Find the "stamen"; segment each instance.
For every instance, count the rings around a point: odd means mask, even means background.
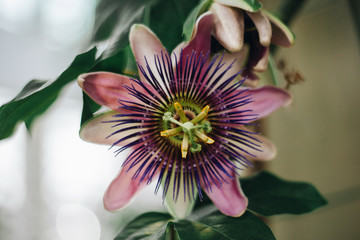
[[[184,134],[184,135],[181,146],[182,158],[186,158],[188,150],[189,144],[189,136],[186,134]]]
[[[174,128],[169,130],[161,131],[160,134],[161,136],[168,137],[174,136],[181,132],[182,130],[182,128],[180,127],[176,127],[178,128]]]
[[[195,135],[201,140],[206,143],[209,144],[213,144],[215,141],[209,137],[207,136],[203,133],[198,130],[194,130]]]
[[[180,116],[180,120],[184,123],[188,121],[187,116],[186,118],[185,113],[182,107],[179,102],[175,102],[174,105],[175,109],[179,115]]]
[[[199,122],[206,117],[209,111],[210,107],[209,105],[206,105],[202,110],[195,118],[190,121],[193,123],[197,123]]]
[[[186,158],[188,152],[189,146],[192,153],[200,152],[202,148],[201,145],[197,142],[197,138],[198,139],[207,144],[213,144],[215,141],[206,135],[202,131],[198,130],[201,129],[207,133],[211,132],[212,128],[210,122],[206,121],[203,121],[202,124],[196,124],[203,120],[207,115],[210,109],[209,105],[205,106],[199,114],[195,118],[190,121],[186,116],[184,110],[179,102],[175,102],[174,107],[176,111],[180,118],[181,122],[173,118],[173,113],[169,112],[166,112],[163,117],[163,121],[169,121],[179,126],[173,129],[165,130],[160,132],[160,136],[165,137],[171,137],[182,133],[183,137],[181,144],[181,152],[182,158]]]

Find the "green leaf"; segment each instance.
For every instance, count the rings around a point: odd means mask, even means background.
[[[100,0],[96,8],[95,21],[92,39],[93,42],[98,42],[102,41],[107,40],[119,30],[123,27],[118,24],[123,24],[128,21],[125,17],[131,17],[131,10],[135,10],[137,6],[138,8],[144,8],[146,4],[146,0]],[[127,14],[126,15],[127,10],[129,10]],[[125,16],[120,15],[125,14]]]
[[[185,37],[185,41],[189,41],[191,38],[194,26],[196,22],[197,17],[209,9],[213,1],[214,0],[205,0],[201,2],[200,3],[200,4],[193,9],[185,21],[183,25],[183,34]]]
[[[182,38],[183,30],[183,26],[188,16],[191,12],[198,4],[199,0],[158,0],[156,3],[150,6],[148,25],[156,34],[162,42],[169,52],[170,52],[181,42]]]
[[[155,240],[162,239],[173,239],[188,240],[197,239],[218,240],[222,239],[237,240],[247,239],[245,240],[271,240],[275,239],[269,227],[260,219],[247,210],[241,217],[237,218],[229,217],[222,214],[213,207],[211,210],[199,214],[194,213],[192,219],[182,220],[172,220],[170,215],[164,213],[148,212],[137,217],[123,228],[123,230],[116,236],[115,240],[128,240],[151,239]]]
[[[93,117],[95,112],[100,109],[101,106],[91,99],[87,94],[83,92],[83,105],[81,121],[81,126],[88,120]]]
[[[142,23],[150,27],[162,42],[169,52],[174,49],[176,45],[180,43],[182,38],[182,27],[186,19],[186,17],[197,4],[198,0],[139,0],[102,0],[98,6],[93,37],[93,41],[97,42],[110,39],[111,44],[104,53],[104,57],[110,56],[117,53],[121,49],[129,44],[128,37],[131,26],[136,23]]]
[[[29,82],[17,96],[11,101],[5,104],[0,107],[0,140],[9,137],[14,131],[17,124],[24,121],[28,129],[30,129],[34,119],[47,110],[56,99],[62,88],[67,84],[73,80],[76,79],[79,74],[89,71],[95,64],[96,47],[87,52],[77,56],[69,67],[53,82],[34,80]]]
[[[125,226],[123,230],[118,234],[114,240],[128,240],[151,239],[156,240],[165,239],[166,233],[166,229],[171,226],[167,224],[171,218],[171,216],[165,213],[149,212],[136,217],[135,219]]]
[[[128,56],[127,47],[126,47],[122,49],[121,49],[115,54],[111,56],[105,58],[97,63],[91,70],[92,71],[106,71],[116,73],[123,73],[127,65],[128,60]]]
[[[262,8],[262,4],[259,2],[255,0],[214,0],[218,3],[228,6],[238,8],[240,8],[246,11],[252,12],[256,12],[260,10]]]
[[[94,32],[92,41],[97,42],[107,40],[110,44],[102,56],[103,59],[116,54],[124,48],[129,44],[129,39],[128,37],[131,26],[136,23],[142,23],[146,7],[150,3],[154,2],[154,0],[147,1],[143,0],[101,0],[97,8]]]
[[[286,213],[295,214],[300,214],[310,212],[326,204],[326,200],[322,197],[315,187],[308,183],[301,182],[287,181],[281,179],[268,172],[260,172],[260,173],[250,178],[241,181],[243,191],[249,200],[248,209],[252,210],[262,215],[267,216]]]
[[[174,227],[181,240],[201,239],[214,240],[226,239],[233,240],[240,240],[244,239],[249,240],[266,240],[275,239],[275,238],[270,229],[265,223],[249,211],[246,211],[241,217],[235,218],[226,216],[217,211],[211,213],[193,221],[183,220],[174,223]]]
[[[34,79],[36,80],[32,80],[26,84],[22,90],[20,92],[14,99],[15,100],[20,100],[30,95],[39,90],[43,86],[47,83],[49,82],[45,80],[38,80]]]

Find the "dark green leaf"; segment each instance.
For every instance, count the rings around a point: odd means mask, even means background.
[[[216,0],[217,3],[221,3],[221,4],[233,7],[240,8],[246,11],[253,12],[259,11],[262,7],[262,4],[256,0]]]
[[[115,54],[106,58],[105,58],[97,63],[91,70],[92,71],[106,71],[116,73],[123,73],[127,65],[128,59],[128,50],[127,52],[128,47],[124,47],[126,48],[121,49]]]
[[[97,10],[94,33],[93,37],[93,41],[98,42],[102,40],[108,40],[111,44],[108,48],[104,53],[102,58],[104,58],[115,55],[129,44],[129,40],[128,37],[131,26],[136,23],[140,23],[143,21],[145,10],[147,5],[153,2],[155,0],[144,1],[146,0],[102,0],[98,6]]]
[[[199,197],[198,197],[194,206],[194,210],[199,209],[203,207],[211,205],[212,203],[211,199],[210,199],[204,191],[202,191],[203,200],[202,198],[200,201]]]
[[[129,44],[128,37],[131,26],[136,23],[142,23],[150,27],[160,39],[165,47],[170,51],[178,44],[181,42],[183,25],[188,15],[197,4],[199,0],[119,0],[102,0],[98,6],[97,10],[93,40],[96,42],[111,39],[111,44],[102,57],[107,57],[117,53],[121,49]]]
[[[301,182],[287,181],[281,179],[268,172],[260,172],[260,173],[250,178],[241,180],[242,187],[245,194],[249,200],[249,204],[248,209],[252,210],[262,215],[267,216],[284,213],[299,214],[310,212],[326,204],[326,200],[321,196],[314,186],[308,183]]]
[[[244,239],[249,240],[266,240],[275,239],[269,227],[261,220],[249,211],[247,211],[240,217],[236,218],[225,216],[217,210],[194,221],[184,220],[175,223],[175,228],[181,240],[201,239],[214,240],[220,240],[224,239],[235,240],[240,240]]]
[[[48,83],[48,81],[42,80],[38,80],[34,79],[36,80],[32,80],[26,84],[19,94],[12,100],[16,101],[14,100],[20,100],[28,96],[41,89],[41,87],[47,83]]]
[[[186,19],[183,25],[183,33],[185,37],[185,41],[189,41],[192,35],[193,29],[196,22],[197,17],[207,10],[208,10],[211,5],[213,1],[214,0],[204,0],[197,6],[191,12]]]
[[[191,12],[195,8],[199,1],[197,0],[157,0],[156,3],[150,6],[148,25],[157,35],[169,52],[170,52],[180,43],[182,39],[183,25],[187,17]]]
[[[53,82],[47,82],[35,80],[29,82],[24,88],[16,97],[16,98],[0,107],[0,140],[8,137],[14,132],[15,126],[23,120],[26,124],[27,128],[31,128],[34,119],[48,109],[51,104],[55,101],[59,93],[64,86],[73,80],[76,79],[79,74],[89,71],[95,64],[96,47],[87,52],[77,56],[69,67]]]
[[[167,226],[168,228],[168,223],[171,218],[171,216],[167,214],[163,213],[152,212],[148,212],[137,217],[135,219],[125,226],[123,230],[116,236],[115,240],[137,240],[147,238],[145,239],[151,239],[156,240],[161,239],[165,239],[166,231]]]
[[[95,112],[100,109],[101,106],[91,99],[88,95],[83,92],[83,105],[81,121],[81,125],[82,125],[88,120],[93,117]]]
[[[120,14],[125,12],[128,8],[129,11],[134,9],[132,6],[132,4],[145,6],[147,0],[137,0],[132,2],[131,0],[100,0],[97,6],[96,11],[95,21],[92,39],[92,41],[97,42],[110,39],[109,38],[113,35],[115,31],[121,27],[121,25],[118,25],[119,21],[127,19],[121,18]],[[126,15],[126,16],[130,16],[130,12]]]

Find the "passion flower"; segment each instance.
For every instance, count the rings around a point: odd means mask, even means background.
[[[229,216],[240,216],[247,208],[247,200],[240,187],[238,176],[241,169],[252,165],[249,159],[270,159],[274,156],[275,150],[271,142],[245,128],[253,121],[268,114],[289,102],[290,96],[286,91],[273,87],[265,87],[257,89],[249,89],[241,87],[243,81],[235,80],[242,69],[233,69],[234,63],[224,62],[222,54],[211,57],[206,53],[193,48],[193,42],[188,43],[179,54],[169,55],[157,37],[145,25],[134,25],[130,32],[130,44],[138,64],[139,76],[134,78],[109,72],[99,72],[87,73],[79,76],[79,84],[86,93],[99,104],[107,106],[114,110],[99,115],[85,123],[80,133],[83,139],[93,142],[107,144],[118,147],[117,154],[129,149],[129,154],[126,158],[119,174],[110,185],[104,196],[104,207],[112,212],[124,207],[142,187],[153,181],[157,181],[155,192],[162,188],[163,196],[171,213],[176,217],[183,218],[190,212],[196,196],[202,197],[202,188],[220,211]]]

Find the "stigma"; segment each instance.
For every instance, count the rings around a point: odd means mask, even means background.
[[[182,136],[182,138],[180,146],[182,158],[186,158],[189,150],[193,153],[200,152],[201,150],[201,144],[198,142],[200,141],[207,144],[213,144],[215,141],[204,133],[212,132],[211,123],[205,120],[208,114],[210,107],[211,106],[207,105],[201,110],[201,112],[192,119],[186,116],[185,112],[183,108],[179,102],[174,102],[174,109],[175,109],[179,119],[175,119],[173,112],[165,112],[163,116],[163,121],[167,122],[171,122],[175,127],[160,132],[161,137],[172,137],[178,135]]]

